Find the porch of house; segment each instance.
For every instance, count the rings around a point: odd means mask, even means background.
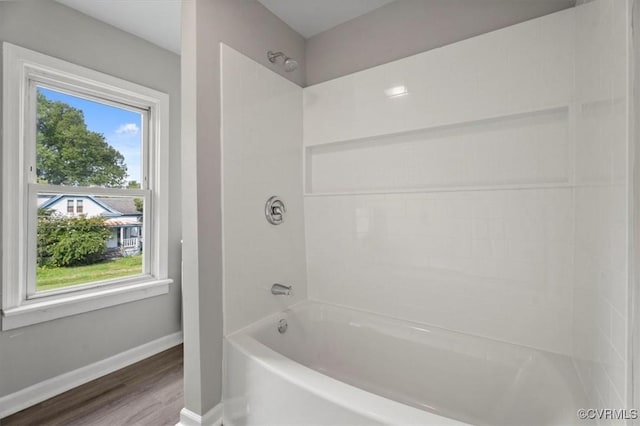
[[[105,222],[110,228],[111,232],[111,236],[106,242],[108,250],[111,254],[117,254],[123,256],[127,256],[140,254],[142,250],[142,237],[141,233],[142,227],[142,223],[138,222],[127,222],[108,220]]]

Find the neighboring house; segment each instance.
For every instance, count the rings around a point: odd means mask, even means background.
[[[125,255],[138,254],[142,248],[142,212],[138,211],[133,198],[95,196],[66,194],[68,195],[38,194],[38,207],[54,211],[61,215],[72,216],[86,215],[87,217],[100,216],[105,217],[105,223],[111,230],[111,236],[106,242],[107,248],[114,251],[119,250]]]

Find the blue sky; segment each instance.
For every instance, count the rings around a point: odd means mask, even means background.
[[[124,156],[127,167],[128,181],[134,180],[141,183],[141,137],[142,115],[128,110],[118,108],[40,87],[37,90],[48,99],[54,101],[61,101],[83,111],[88,130],[103,134],[107,142]]]

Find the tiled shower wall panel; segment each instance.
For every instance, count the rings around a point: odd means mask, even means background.
[[[595,0],[576,8],[577,25],[576,37],[576,187],[574,316],[573,321],[574,351],[578,370],[593,407],[624,408],[627,396],[628,239],[629,231],[628,203],[629,183],[629,143],[628,126],[629,122],[628,45],[630,25],[630,3],[625,0]]]
[[[571,189],[544,190],[476,191],[356,196],[312,197],[306,199],[307,239],[311,298],[507,341],[567,353],[571,351],[572,209]]]
[[[310,298],[571,355],[572,351],[574,224],[573,184],[575,11],[571,9],[304,89],[306,179],[305,220]]]
[[[301,146],[302,124],[302,89],[298,86],[229,47],[222,45],[222,96],[223,210],[224,288],[224,331],[229,333],[305,299],[307,294],[303,215]],[[287,211],[285,222],[278,226],[270,225],[265,218],[265,202],[271,195],[279,195],[285,202]],[[295,293],[290,297],[274,297],[270,291],[273,282],[292,285]]]

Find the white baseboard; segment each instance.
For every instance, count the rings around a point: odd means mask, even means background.
[[[183,339],[182,331],[155,340],[131,349],[108,358],[41,382],[0,398],[0,419],[62,393],[76,387],[142,360],[177,345],[181,343]]]
[[[175,426],[222,426],[222,403],[221,402],[202,416],[199,415],[186,408],[182,408],[180,415],[180,422]]]

